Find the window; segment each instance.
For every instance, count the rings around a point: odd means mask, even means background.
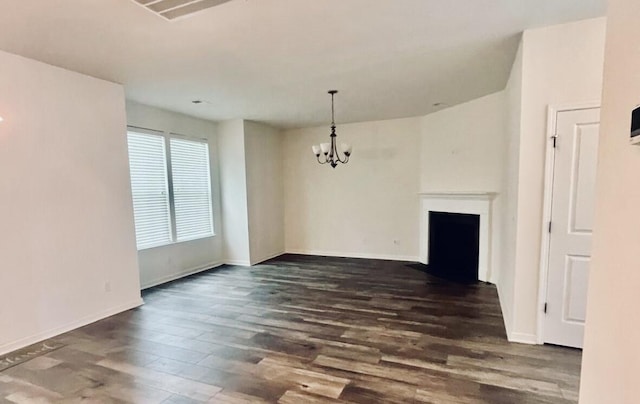
[[[170,243],[172,238],[169,197],[166,164],[165,142],[162,136],[139,133],[129,133],[128,138],[131,180],[137,245],[139,249]]]
[[[210,236],[213,232],[212,223],[212,206],[210,186],[209,156],[207,143],[171,138],[170,141],[174,204],[175,205],[176,239],[180,241]]]
[[[139,250],[194,239],[213,236],[213,221],[208,143],[202,141],[190,140],[162,134],[154,134],[131,129],[128,133],[128,144],[137,246]]]

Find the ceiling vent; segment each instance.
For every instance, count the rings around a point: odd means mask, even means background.
[[[191,15],[196,13],[219,5],[232,0],[133,0],[137,3],[156,14],[168,20],[173,20]]]

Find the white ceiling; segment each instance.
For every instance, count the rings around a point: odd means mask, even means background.
[[[125,84],[128,99],[212,120],[242,118],[266,122],[279,127],[298,127],[329,123],[330,99],[326,91],[334,88],[341,91],[336,97],[336,121],[340,123],[423,115],[442,107],[434,107],[433,103],[458,104],[504,88],[515,53],[519,35],[523,29],[604,15],[607,0],[234,0],[182,19],[167,21],[130,0],[0,0],[0,49],[101,78]],[[191,100],[209,101],[195,106]]]

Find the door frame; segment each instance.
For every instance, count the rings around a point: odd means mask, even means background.
[[[543,208],[542,223],[541,230],[539,280],[537,310],[537,344],[544,344],[544,321],[545,317],[544,308],[546,301],[549,268],[550,236],[548,228],[552,213],[553,191],[553,183],[555,171],[555,149],[553,146],[553,138],[556,134],[558,114],[562,112],[601,108],[601,101],[591,101],[578,103],[549,105],[547,109],[546,151],[545,164]]]

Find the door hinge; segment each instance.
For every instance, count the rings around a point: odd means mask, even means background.
[[[552,227],[552,223],[553,222],[549,221],[548,226],[548,232],[551,233]]]
[[[547,303],[544,304],[544,309],[543,310],[546,315],[547,311]]]
[[[557,140],[558,136],[557,134],[551,137],[553,142],[553,148],[555,149],[557,146]]]

